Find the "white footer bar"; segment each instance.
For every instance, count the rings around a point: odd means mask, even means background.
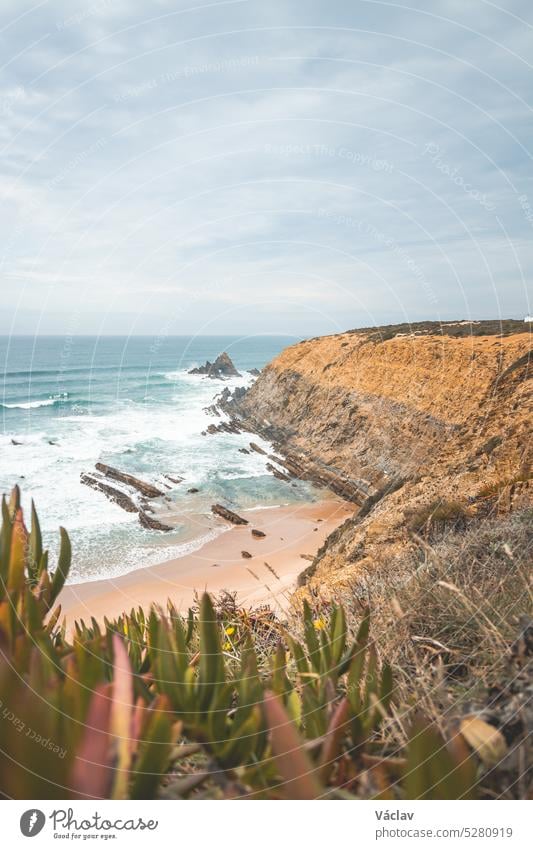
[[[532,803],[507,801],[455,802],[422,802],[378,803],[363,801],[292,802],[276,801],[252,801],[232,802],[210,801],[107,801],[95,802],[5,801],[0,804],[2,823],[2,846],[13,847],[30,845],[36,849],[68,843],[148,848],[156,845],[162,849],[179,846],[191,849],[290,849],[296,845],[305,849],[363,849],[370,847],[472,847],[529,847],[533,845],[531,824]]]

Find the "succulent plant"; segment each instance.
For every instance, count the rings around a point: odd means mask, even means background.
[[[354,798],[369,761],[378,777],[375,793],[383,798],[462,798],[475,793],[476,765],[463,740],[447,741],[421,719],[413,727],[410,741],[400,759],[380,756],[380,728],[390,715],[393,687],[391,670],[380,662],[370,637],[370,613],[363,615],[356,638],[350,645],[344,608],[332,604],[327,619],[314,613],[306,601],[303,608],[303,641],[266,618],[231,607],[231,619],[218,613],[208,593],[184,619],[169,601],[167,608],[133,609],[113,620],[74,622],[69,633],[57,602],[71,565],[71,543],[63,528],[57,566],[51,572],[34,506],[31,512],[31,532],[25,527],[19,489],[14,489],[9,503],[3,498],[0,540],[0,793],[17,798],[176,798],[194,794],[225,798],[251,793],[260,798]],[[258,627],[266,628],[271,654],[268,660],[256,649]]]

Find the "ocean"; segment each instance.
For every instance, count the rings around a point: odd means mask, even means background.
[[[250,434],[201,435],[214,418],[204,411],[223,388],[250,385],[254,378],[248,370],[263,367],[285,347],[295,342],[295,338],[264,336],[250,338],[214,337],[36,337],[0,337],[1,390],[0,395],[0,491],[7,493],[16,482],[21,486],[25,508],[35,499],[45,540],[52,552],[57,551],[57,530],[60,525],[67,527],[74,549],[74,562],[69,581],[83,581],[115,576],[187,553],[225,530],[220,524],[210,521],[210,505],[217,500],[239,510],[316,500],[320,493],[306,482],[287,483],[276,479],[265,470],[265,456],[241,453],[238,449],[249,445]],[[101,494],[80,483],[80,473],[92,471],[99,460],[148,480],[161,479],[162,475],[185,478],[167,493],[180,517],[175,531],[164,533],[142,529],[135,514],[128,514]],[[187,374],[194,367],[214,358],[226,350],[243,376],[223,382]]]

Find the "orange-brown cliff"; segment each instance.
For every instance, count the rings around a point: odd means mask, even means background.
[[[483,516],[489,508],[503,510],[530,499],[531,387],[531,332],[520,322],[454,324],[362,330],[304,341],[283,351],[262,373],[250,391],[225,405],[228,412],[245,422],[247,427],[272,439],[283,463],[292,473],[318,479],[347,494],[355,502],[354,515],[325,545],[306,576],[311,588],[330,589],[347,582],[367,568],[382,565],[403,546],[413,544],[414,535],[424,535],[431,525],[457,522]]]

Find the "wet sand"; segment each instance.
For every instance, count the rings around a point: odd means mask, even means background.
[[[101,622],[104,615],[111,618],[140,605],[147,608],[153,603],[164,605],[170,597],[178,610],[186,612],[196,593],[208,590],[216,594],[222,590],[237,592],[238,601],[244,605],[267,603],[277,609],[286,607],[290,593],[295,587],[298,575],[308,566],[328,535],[354,512],[354,506],[339,499],[329,499],[316,503],[241,512],[249,521],[249,526],[231,526],[229,530],[205,544],[197,551],[155,566],[140,568],[117,578],[69,585],[62,591],[59,600],[70,627],[75,619],[88,619],[92,616]],[[266,534],[265,538],[255,539],[251,532],[254,528]],[[242,550],[252,555],[249,559],[242,556]]]

